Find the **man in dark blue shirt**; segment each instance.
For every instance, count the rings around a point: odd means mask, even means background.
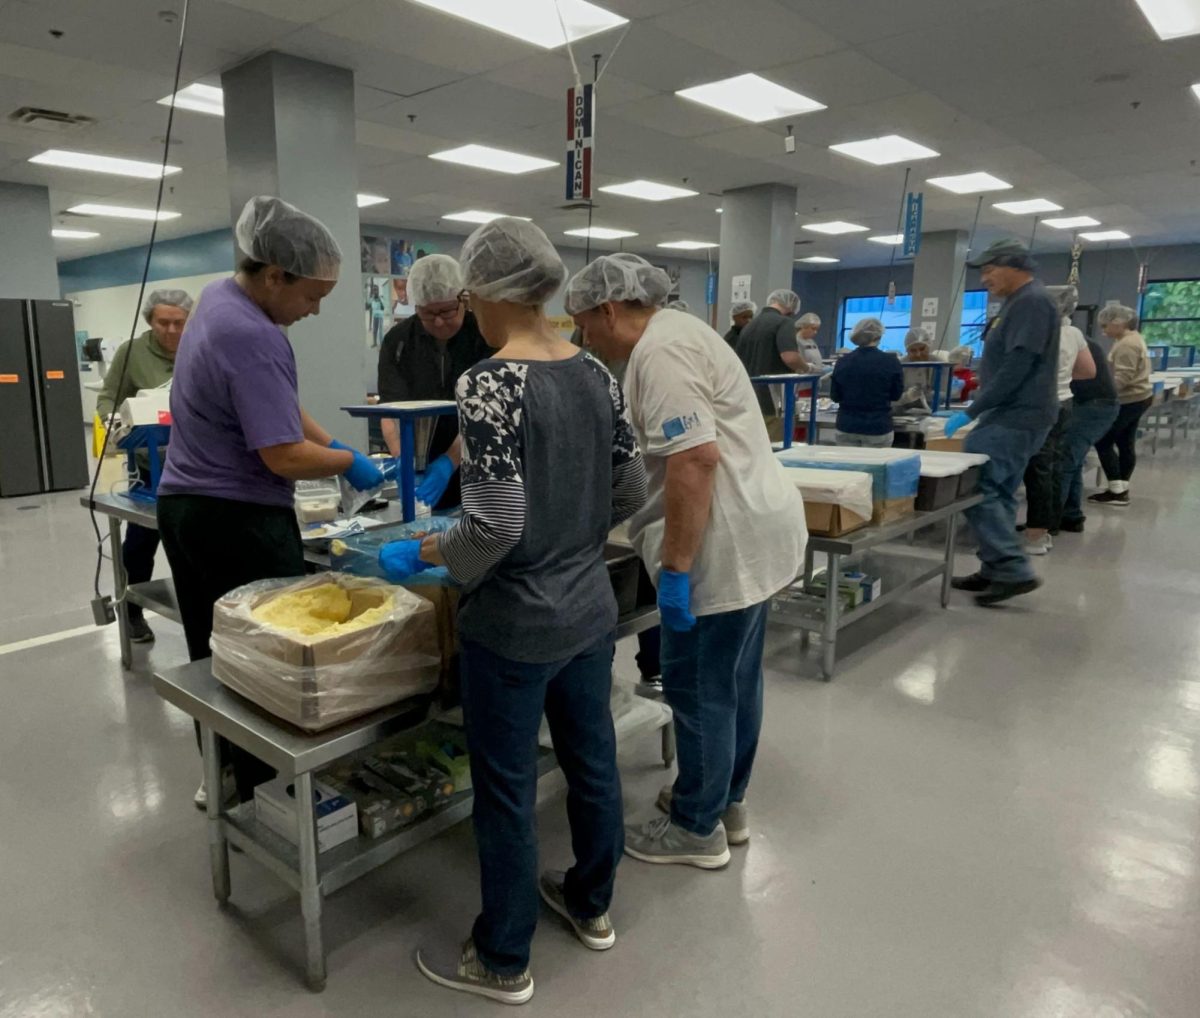
[[[879,350],[878,345],[884,335],[885,327],[879,318],[868,318],[856,323],[849,339],[858,349],[838,358],[832,373],[831,396],[839,405],[836,423],[835,444],[848,446],[891,447],[893,439],[892,403],[902,396],[904,389],[904,373],[899,359],[893,354]]]
[[[1034,590],[1042,584],[1034,572],[1016,529],[1017,491],[1030,459],[1039,450],[1058,416],[1057,367],[1060,327],[1058,309],[1032,274],[1036,265],[1025,245],[1015,240],[1000,240],[990,246],[979,259],[967,264],[981,270],[981,281],[992,297],[1005,299],[998,315],[990,321],[984,336],[980,395],[967,409],[954,414],[946,424],[947,438],[968,421],[978,422],[965,441],[965,451],[989,455],[979,486],[984,501],[965,512],[979,543],[980,572],[953,580],[954,588],[974,592],[978,604],[988,606]]]

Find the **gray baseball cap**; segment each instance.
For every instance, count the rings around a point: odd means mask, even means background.
[[[1037,267],[1037,263],[1032,257],[1027,246],[1019,240],[1007,238],[993,242],[978,258],[968,260],[968,266],[977,269],[989,265],[996,265],[1031,271]]]

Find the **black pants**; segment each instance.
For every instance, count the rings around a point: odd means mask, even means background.
[[[647,680],[654,679],[661,675],[661,628],[657,626],[637,634],[639,649],[635,658],[636,664],[642,677]],[[652,605],[657,603],[657,593],[652,581],[643,565],[639,565],[638,598],[638,605]]]
[[[191,661],[211,657],[209,645],[213,622],[213,606],[218,599],[231,590],[257,580],[301,576],[305,573],[303,548],[293,509],[267,506],[199,495],[163,495],[158,498],[158,520],[162,541],[171,569]],[[221,740],[222,762],[233,765],[241,801],[251,799],[254,787],[275,777],[275,770],[245,751]],[[209,789],[209,794],[219,796],[220,789]]]
[[[1135,403],[1121,405],[1116,420],[1108,432],[1095,444],[1106,478],[1110,481],[1130,481],[1136,465],[1136,444],[1138,425],[1142,416],[1151,405],[1151,399]]]
[[[127,525],[121,551],[122,560],[127,576],[127,584],[145,583],[152,578],[156,554],[160,543],[160,536],[157,530],[131,523]],[[130,620],[143,618],[143,610],[141,606],[130,603],[126,606]]]
[[[1072,404],[1070,400],[1060,403],[1058,416],[1042,446],[1029,462],[1024,473],[1027,502],[1026,528],[1058,531],[1063,497],[1063,450],[1062,441],[1070,419]]]

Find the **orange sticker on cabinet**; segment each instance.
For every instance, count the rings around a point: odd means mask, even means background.
[[[44,373],[48,380],[64,380],[65,376],[64,371],[58,370],[49,370]]]
[[[18,374],[0,374],[0,384],[17,384],[20,380]]]

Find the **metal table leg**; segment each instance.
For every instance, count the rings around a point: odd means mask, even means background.
[[[311,990],[318,991],[325,989],[326,971],[322,926],[322,892],[319,878],[312,776],[311,771],[296,775],[295,786],[298,823],[298,844],[301,906],[305,930],[306,968],[306,982]]]
[[[131,667],[132,657],[127,604],[122,596],[127,583],[127,575],[123,564],[122,553],[121,520],[115,516],[109,516],[110,546],[113,574],[115,610],[117,619],[121,660],[123,668],[127,670]]]
[[[231,894],[228,845],[222,826],[221,813],[223,807],[221,768],[217,736],[212,728],[201,725],[200,730],[204,774],[208,797],[206,806],[210,857],[214,895],[221,904],[227,902]]]
[[[796,400],[796,385],[792,383],[786,383],[783,387],[783,428],[782,447],[789,450],[793,445],[794,439]]]
[[[825,681],[831,681],[834,673],[836,644],[840,606],[840,570],[841,554],[832,553],[828,555],[826,577],[826,610],[822,635],[822,674]]]
[[[951,595],[959,514],[955,513],[949,516],[947,520],[947,532],[945,550],[945,563],[943,575],[941,594],[941,604],[943,608],[948,607]]]

